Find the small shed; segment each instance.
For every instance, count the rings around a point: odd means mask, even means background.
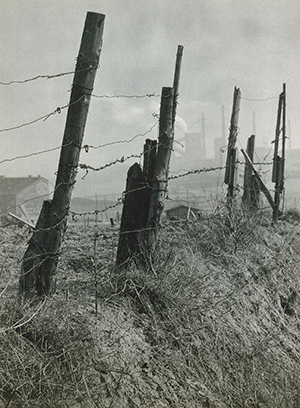
[[[165,211],[166,213],[167,220],[176,219],[197,219],[199,216],[201,212],[199,209],[186,205],[180,205],[169,209]]]
[[[0,179],[0,206],[1,216],[6,215],[10,212],[30,222],[37,220],[39,214],[44,200],[50,199],[50,182],[46,179],[40,176],[34,177],[27,177],[13,178],[1,176]]]

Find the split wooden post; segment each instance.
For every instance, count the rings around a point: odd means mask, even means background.
[[[160,114],[160,122],[158,146],[156,141],[147,139],[144,148],[144,166],[143,171],[137,162],[131,167],[128,172],[124,203],[121,222],[116,264],[117,267],[121,266],[128,267],[130,259],[134,259],[136,263],[143,262],[148,262],[152,248],[156,241],[157,228],[160,222],[162,212],[164,205],[164,201],[168,177],[168,172],[173,141],[173,88],[163,88],[162,92]]]
[[[29,246],[24,256],[20,280],[20,291],[26,295],[33,294],[40,296],[47,294],[54,289],[53,279],[56,269],[60,249],[66,227],[72,192],[75,182],[86,121],[95,78],[100,56],[105,15],[96,13],[88,12],[86,18],[79,51],[75,72],[62,145],[54,195],[52,202],[45,202],[38,221],[36,229],[30,241]]]
[[[173,146],[173,112],[174,92],[173,88],[167,87],[163,87],[162,91],[160,112],[159,135],[158,145],[153,180],[151,186],[151,194],[149,212],[147,226],[149,229],[149,244],[152,249],[154,248],[157,241],[157,232],[161,219],[168,180],[169,165]]]
[[[282,167],[283,163],[282,158],[278,155],[276,159],[276,166],[275,187],[274,200],[273,217],[273,221],[277,223],[280,213],[279,207],[280,205],[280,198],[282,181],[281,179],[282,171]]]
[[[183,50],[183,46],[178,45],[174,75],[173,88],[163,88],[162,92],[160,112],[160,125],[158,145],[156,140],[147,139],[144,148],[144,158],[143,169],[136,163],[129,169],[122,215],[118,247],[116,265],[118,267],[127,267],[131,258],[137,263],[143,263],[149,265],[152,250],[156,242],[157,232],[157,228],[160,222],[161,218],[168,179],[168,174],[171,152],[173,145],[173,141],[176,113],[181,65]]]
[[[143,262],[147,258],[144,256],[145,238],[145,231],[148,217],[151,191],[150,186],[150,182],[153,178],[156,154],[157,140],[146,139],[144,147],[144,156],[143,171],[140,167],[138,163],[133,164],[128,171],[126,187],[121,221],[116,262],[117,267],[127,268],[130,264],[129,260],[133,259],[136,264]]]
[[[151,192],[148,218],[147,225],[149,229],[146,233],[149,247],[149,254],[151,257],[151,253],[155,247],[157,240],[157,230],[160,224],[162,214],[164,206],[164,202],[167,188],[170,160],[173,147],[176,115],[178,102],[181,67],[184,47],[178,44],[177,51],[173,83],[173,87],[163,87],[162,91],[160,113],[159,136],[157,152],[155,160],[154,172],[153,177],[149,178],[151,185]]]
[[[282,154],[281,159],[282,157],[281,170],[281,184],[280,188],[282,193],[284,187],[284,179],[285,159],[286,139],[286,85],[284,82],[283,87],[282,97],[283,101],[282,112]]]
[[[261,190],[264,194],[265,196],[274,211],[274,202],[272,197],[267,187],[256,170],[251,159],[249,157],[247,153],[242,149],[241,150],[241,151],[245,158],[247,162],[250,166],[254,175]]]
[[[157,140],[146,139],[144,147],[144,154],[143,169],[143,173],[148,182],[152,180],[154,173],[155,164],[155,160],[157,148]]]
[[[259,192],[257,182],[252,170],[251,166],[246,160],[245,164],[244,177],[244,184],[243,188],[244,190],[242,200],[244,205],[249,209],[256,209],[258,204],[258,198],[257,196]],[[254,154],[255,135],[251,135],[248,139],[247,144],[247,153],[251,161],[253,162]]]
[[[142,244],[141,246],[139,231],[146,227],[149,207],[149,190],[142,170],[138,163],[134,163],[130,168],[128,172],[123,209],[122,213],[116,262],[116,266],[128,267],[130,259],[135,259],[137,263],[141,260],[139,256],[142,251]]]
[[[276,183],[277,173],[277,164],[279,145],[279,141],[281,129],[281,123],[282,107],[283,97],[282,99],[282,94],[280,94],[278,103],[277,118],[275,134],[274,147],[273,163],[272,174],[272,182]]]
[[[286,127],[286,86],[287,85],[283,84],[283,92],[280,94],[279,99],[277,117],[274,146],[273,168],[272,175],[272,180],[275,184],[274,204],[273,215],[273,221],[276,223],[280,215],[280,209],[279,211],[280,201],[280,197],[284,189],[284,178],[285,156]],[[279,148],[279,141],[281,131],[282,133],[282,142],[281,157],[278,152]],[[281,119],[282,121],[282,127],[281,124]]]
[[[234,184],[236,165],[236,143],[238,132],[238,123],[240,107],[241,92],[240,89],[235,87],[234,89],[233,102],[232,112],[230,126],[230,131],[228,141],[228,146],[226,163],[225,176],[224,182],[228,185],[227,202],[231,209],[232,200],[234,195]]]

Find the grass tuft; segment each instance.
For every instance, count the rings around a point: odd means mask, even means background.
[[[0,231],[5,240],[1,255],[3,260],[0,293],[0,407],[67,407],[74,408],[105,407],[193,407],[298,408],[300,404],[300,327],[299,232],[299,225],[289,218],[272,225],[263,216],[248,214],[240,210],[232,213],[230,218],[223,212],[208,215],[197,221],[165,223],[161,231],[156,253],[150,270],[133,266],[125,270],[115,269],[114,263],[118,233],[114,228],[99,231],[96,254],[92,231],[73,227],[68,230],[57,275],[57,292],[42,303],[24,303],[16,296],[21,255],[28,243],[16,229]],[[95,309],[95,280],[97,280],[97,315]]]

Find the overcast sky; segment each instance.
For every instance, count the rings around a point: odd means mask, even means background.
[[[103,45],[94,90],[94,95],[129,95],[160,94],[162,86],[172,86],[177,45],[184,45],[178,113],[178,124],[175,136],[180,139],[185,132],[201,132],[201,117],[204,112],[208,150],[213,144],[213,139],[222,136],[222,104],[225,108],[226,132],[229,126],[234,85],[241,89],[242,99],[241,103],[239,147],[244,147],[253,130],[253,113],[255,111],[257,146],[270,146],[274,136],[278,98],[284,82],[287,87],[287,117],[290,129],[292,147],[300,149],[300,100],[299,96],[300,48],[300,4],[298,0],[143,0],[64,0],[47,2],[40,0],[1,0],[0,33],[1,58],[0,81],[24,80],[36,76],[72,71],[75,64],[87,10],[106,14]],[[150,129],[157,120],[152,114],[159,112],[159,97],[137,99],[114,99],[92,98],[84,140],[85,144],[98,145],[117,140],[127,140]],[[73,74],[53,79],[41,79],[23,84],[0,85],[0,129],[10,128],[36,119],[68,103]],[[67,109],[60,114],[53,115],[46,120],[14,130],[0,133],[0,161],[60,146],[63,134]],[[0,164],[0,174],[7,176],[41,175],[53,180],[57,167],[59,150],[50,153],[37,155]],[[145,137],[140,136],[132,144],[123,144],[82,153],[81,162],[99,167],[124,155],[141,153]],[[146,136],[157,137],[157,128]]]

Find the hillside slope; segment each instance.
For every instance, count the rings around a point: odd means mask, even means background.
[[[277,407],[296,408],[300,407],[300,302],[300,222],[293,217],[288,217],[272,227],[266,217],[255,218],[236,212],[231,219],[221,213],[210,215],[196,222],[175,222],[164,224],[152,270],[146,271],[133,265],[127,271],[115,272],[114,264],[118,232],[113,228],[95,231],[71,226],[67,232],[57,276],[57,292],[41,303],[31,305],[19,301],[16,294],[20,263],[29,235],[15,227],[2,229],[0,302],[0,407],[86,407],[158,407],[214,408],[241,407],[271,408]],[[98,292],[96,313],[95,290]]]

